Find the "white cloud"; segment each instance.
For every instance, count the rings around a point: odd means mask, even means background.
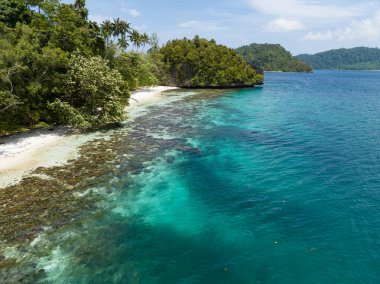
[[[301,30],[305,28],[304,24],[299,21],[282,18],[278,18],[278,19],[272,21],[268,23],[265,27],[268,31],[275,32],[286,32],[290,31]]]
[[[259,0],[247,0],[250,6],[258,12],[270,15],[289,18],[305,18],[324,19],[347,18],[362,15],[369,6],[342,4],[341,5],[331,4],[331,1],[323,3],[323,1],[319,0],[265,0],[267,1]]]
[[[90,22],[91,21],[101,24],[99,23],[101,23],[108,19],[108,18],[105,17],[100,15],[89,15]]]
[[[135,26],[134,27],[135,29],[139,31],[146,30],[147,30],[148,27],[144,24],[143,25]]]
[[[372,41],[380,39],[380,12],[373,17],[365,19],[360,21],[356,20],[352,21],[348,26],[340,28],[333,30],[329,30],[321,32],[310,32],[305,35],[304,40],[318,41],[335,40],[343,41],[364,40]]]
[[[138,9],[128,8],[125,7],[121,9],[121,11],[127,14],[132,17],[137,17],[141,15],[141,13],[137,10]]]
[[[194,29],[211,32],[211,31],[215,31],[224,29],[225,28],[221,26],[211,22],[202,22],[195,20],[190,20],[192,21],[183,22],[178,24],[178,27],[181,28]]]

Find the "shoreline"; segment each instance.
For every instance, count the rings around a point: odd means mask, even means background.
[[[48,167],[64,165],[70,160],[78,157],[78,151],[80,146],[94,138],[90,135],[76,134],[69,134],[68,130],[60,129],[52,132],[47,130],[43,131],[25,133],[3,138],[0,138],[0,189],[16,184],[29,175],[35,170],[40,167]]]
[[[171,90],[179,89],[178,87],[160,86],[153,86],[155,87],[151,87],[141,88],[135,91],[131,92],[131,94],[129,104],[130,105],[125,108],[126,111],[134,107],[150,103],[160,99],[163,92]]]
[[[54,131],[44,130],[33,131],[0,138],[0,189],[16,184],[29,175],[37,168],[42,167],[60,166],[66,164],[70,160],[75,159],[79,157],[79,147],[86,143],[97,138],[97,134],[88,135],[84,134],[69,134],[69,130],[59,129]],[[157,86],[155,87],[143,88],[131,93],[130,105],[125,108],[126,112],[136,107],[150,103],[159,100],[163,92],[169,90],[178,89],[175,87]]]

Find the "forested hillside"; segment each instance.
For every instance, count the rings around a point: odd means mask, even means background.
[[[265,71],[272,71],[295,72],[311,72],[312,68],[307,64],[299,60],[292,56],[290,52],[278,44],[254,44],[256,43],[238,48],[237,51],[244,59],[254,66],[261,68]]]
[[[356,47],[358,48],[344,49],[339,49],[318,53],[313,55],[307,54],[298,55],[297,58],[311,65],[315,69],[358,70],[380,70],[380,49],[378,48]]]
[[[193,40],[185,39],[171,41],[161,48],[160,53],[163,58],[165,72],[167,75],[165,84],[186,87],[240,87],[258,85],[263,83],[263,75],[257,74],[255,70],[241,58],[238,56],[234,50],[218,44],[213,40],[200,39],[197,35]]]

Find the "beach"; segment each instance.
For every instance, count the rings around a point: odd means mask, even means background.
[[[131,109],[129,108],[133,107],[150,103],[159,100],[163,92],[171,90],[178,89],[177,87],[157,86],[153,87],[142,88],[138,90],[131,93],[131,97],[129,103],[130,103],[126,110]]]
[[[70,134],[68,130],[60,129],[51,131],[47,130],[32,131],[27,133],[17,134],[7,137],[0,138],[0,188],[15,184],[20,181],[26,176],[39,167],[49,167],[53,166],[64,165],[67,161],[78,158],[78,150],[80,146],[99,137],[96,133],[91,135],[79,134]],[[125,111],[127,112],[136,107],[154,102],[160,99],[163,92],[177,88],[174,87],[157,86],[153,87],[143,88],[131,93],[130,105],[126,107]]]

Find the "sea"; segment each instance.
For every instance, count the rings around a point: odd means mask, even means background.
[[[126,171],[100,182],[98,194],[102,194],[101,213],[62,228],[49,237],[56,240],[50,252],[39,260],[38,268],[44,272],[38,282],[43,283],[184,283],[237,283],[308,283],[380,283],[380,73],[367,71],[316,71],[312,74],[300,73],[266,73],[264,86],[244,89],[218,90],[178,90],[165,93],[159,103],[148,105],[133,113],[117,135],[120,144],[135,145],[132,153],[120,151],[117,167]]]

